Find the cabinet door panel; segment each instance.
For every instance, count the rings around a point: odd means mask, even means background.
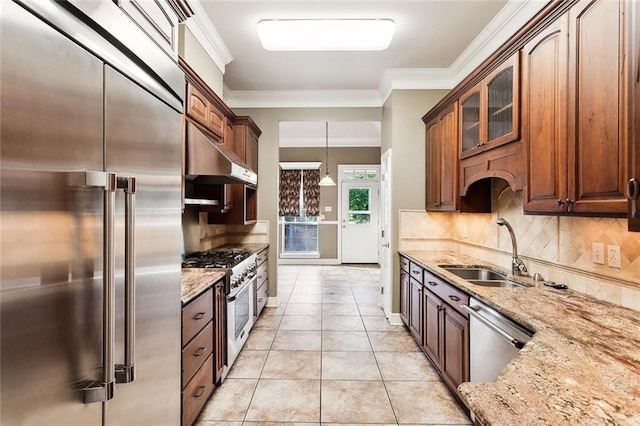
[[[468,353],[469,332],[468,328],[469,324],[467,319],[466,319],[448,306],[443,312],[442,325],[443,330],[442,337],[442,368],[445,380],[449,381],[451,385],[455,388],[461,383],[469,380]]]
[[[554,24],[525,46],[523,50],[524,138],[527,145],[527,188],[524,208],[526,212],[560,212],[564,209],[557,201],[566,199],[566,178],[567,172],[566,143],[567,96],[566,89],[566,76],[568,61],[567,30],[567,15],[557,20]]]
[[[623,2],[600,0],[596,1],[583,1],[570,10],[570,56],[574,61],[570,71],[570,98],[574,103],[570,105],[569,148],[569,187],[573,190],[569,197],[575,202],[570,211],[592,213],[626,213],[627,143],[624,85],[627,65],[624,60],[623,14],[621,8]]]
[[[482,109],[480,83],[472,89],[459,100],[460,106],[460,148],[461,156],[469,156],[479,148],[481,142],[483,132],[482,115]]]
[[[427,188],[426,197],[427,203],[426,210],[438,210],[440,203],[440,168],[441,164],[439,160],[438,151],[439,127],[439,120],[437,119],[427,125],[426,132],[426,190]]]
[[[448,110],[443,113],[440,120],[440,146],[439,155],[441,160],[439,178],[439,198],[441,210],[454,211],[457,209],[457,197],[458,155],[457,150],[458,132],[458,114],[457,103],[454,103]]]
[[[423,314],[422,285],[415,280],[411,279],[409,325],[411,331],[416,341],[421,345],[422,343],[422,332]]]
[[[402,270],[401,277],[400,287],[401,291],[400,306],[400,316],[404,323],[408,326],[409,324],[408,316],[409,312],[409,306],[410,282],[409,275]]]
[[[442,303],[440,299],[429,291],[423,291],[424,303],[423,301],[425,322],[424,325],[424,340],[423,347],[434,363],[439,366],[441,361],[440,328],[440,312],[442,308]]]

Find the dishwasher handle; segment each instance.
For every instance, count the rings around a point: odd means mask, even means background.
[[[526,343],[512,336],[503,330],[495,324],[484,317],[478,313],[479,308],[475,308],[464,304],[460,306],[473,317],[481,322],[485,325],[490,328],[497,333],[506,340],[510,342],[516,349],[522,349]]]

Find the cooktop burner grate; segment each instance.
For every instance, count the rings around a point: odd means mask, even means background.
[[[215,249],[207,251],[196,252],[183,257],[182,266],[184,268],[232,268],[243,260],[250,256],[251,252],[241,249]]]

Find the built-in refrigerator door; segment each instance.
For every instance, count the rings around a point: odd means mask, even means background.
[[[101,358],[102,332],[102,286],[103,190],[84,185],[81,171],[103,171],[103,111],[102,62],[13,2],[2,2],[0,14],[1,65],[0,168],[0,340],[0,425],[101,425],[103,404],[84,404],[82,389],[87,382],[99,380],[102,373]]]
[[[132,383],[116,383],[115,398],[106,403],[105,420],[107,425],[133,424],[180,425],[181,323],[180,280],[182,244],[181,217],[181,115],[120,73],[105,66],[105,112],[106,170],[117,174],[119,178],[135,177],[135,202],[132,208],[133,217],[132,241],[135,255],[128,262],[125,250],[126,218],[125,190],[117,190],[115,223],[116,307],[116,363],[124,366],[128,363],[125,354],[128,350],[134,363]],[[124,333],[127,328],[125,286],[125,269],[134,265],[135,289],[133,336],[130,340]]]

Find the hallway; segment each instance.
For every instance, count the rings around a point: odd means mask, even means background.
[[[273,423],[408,424],[455,425],[471,424],[405,327],[389,325],[378,305],[379,281],[380,270],[375,267],[361,266],[309,266],[287,265],[278,267],[280,307],[266,309],[254,327],[246,344],[224,383],[215,391],[196,424],[200,426],[222,425],[227,426],[269,422]]]

